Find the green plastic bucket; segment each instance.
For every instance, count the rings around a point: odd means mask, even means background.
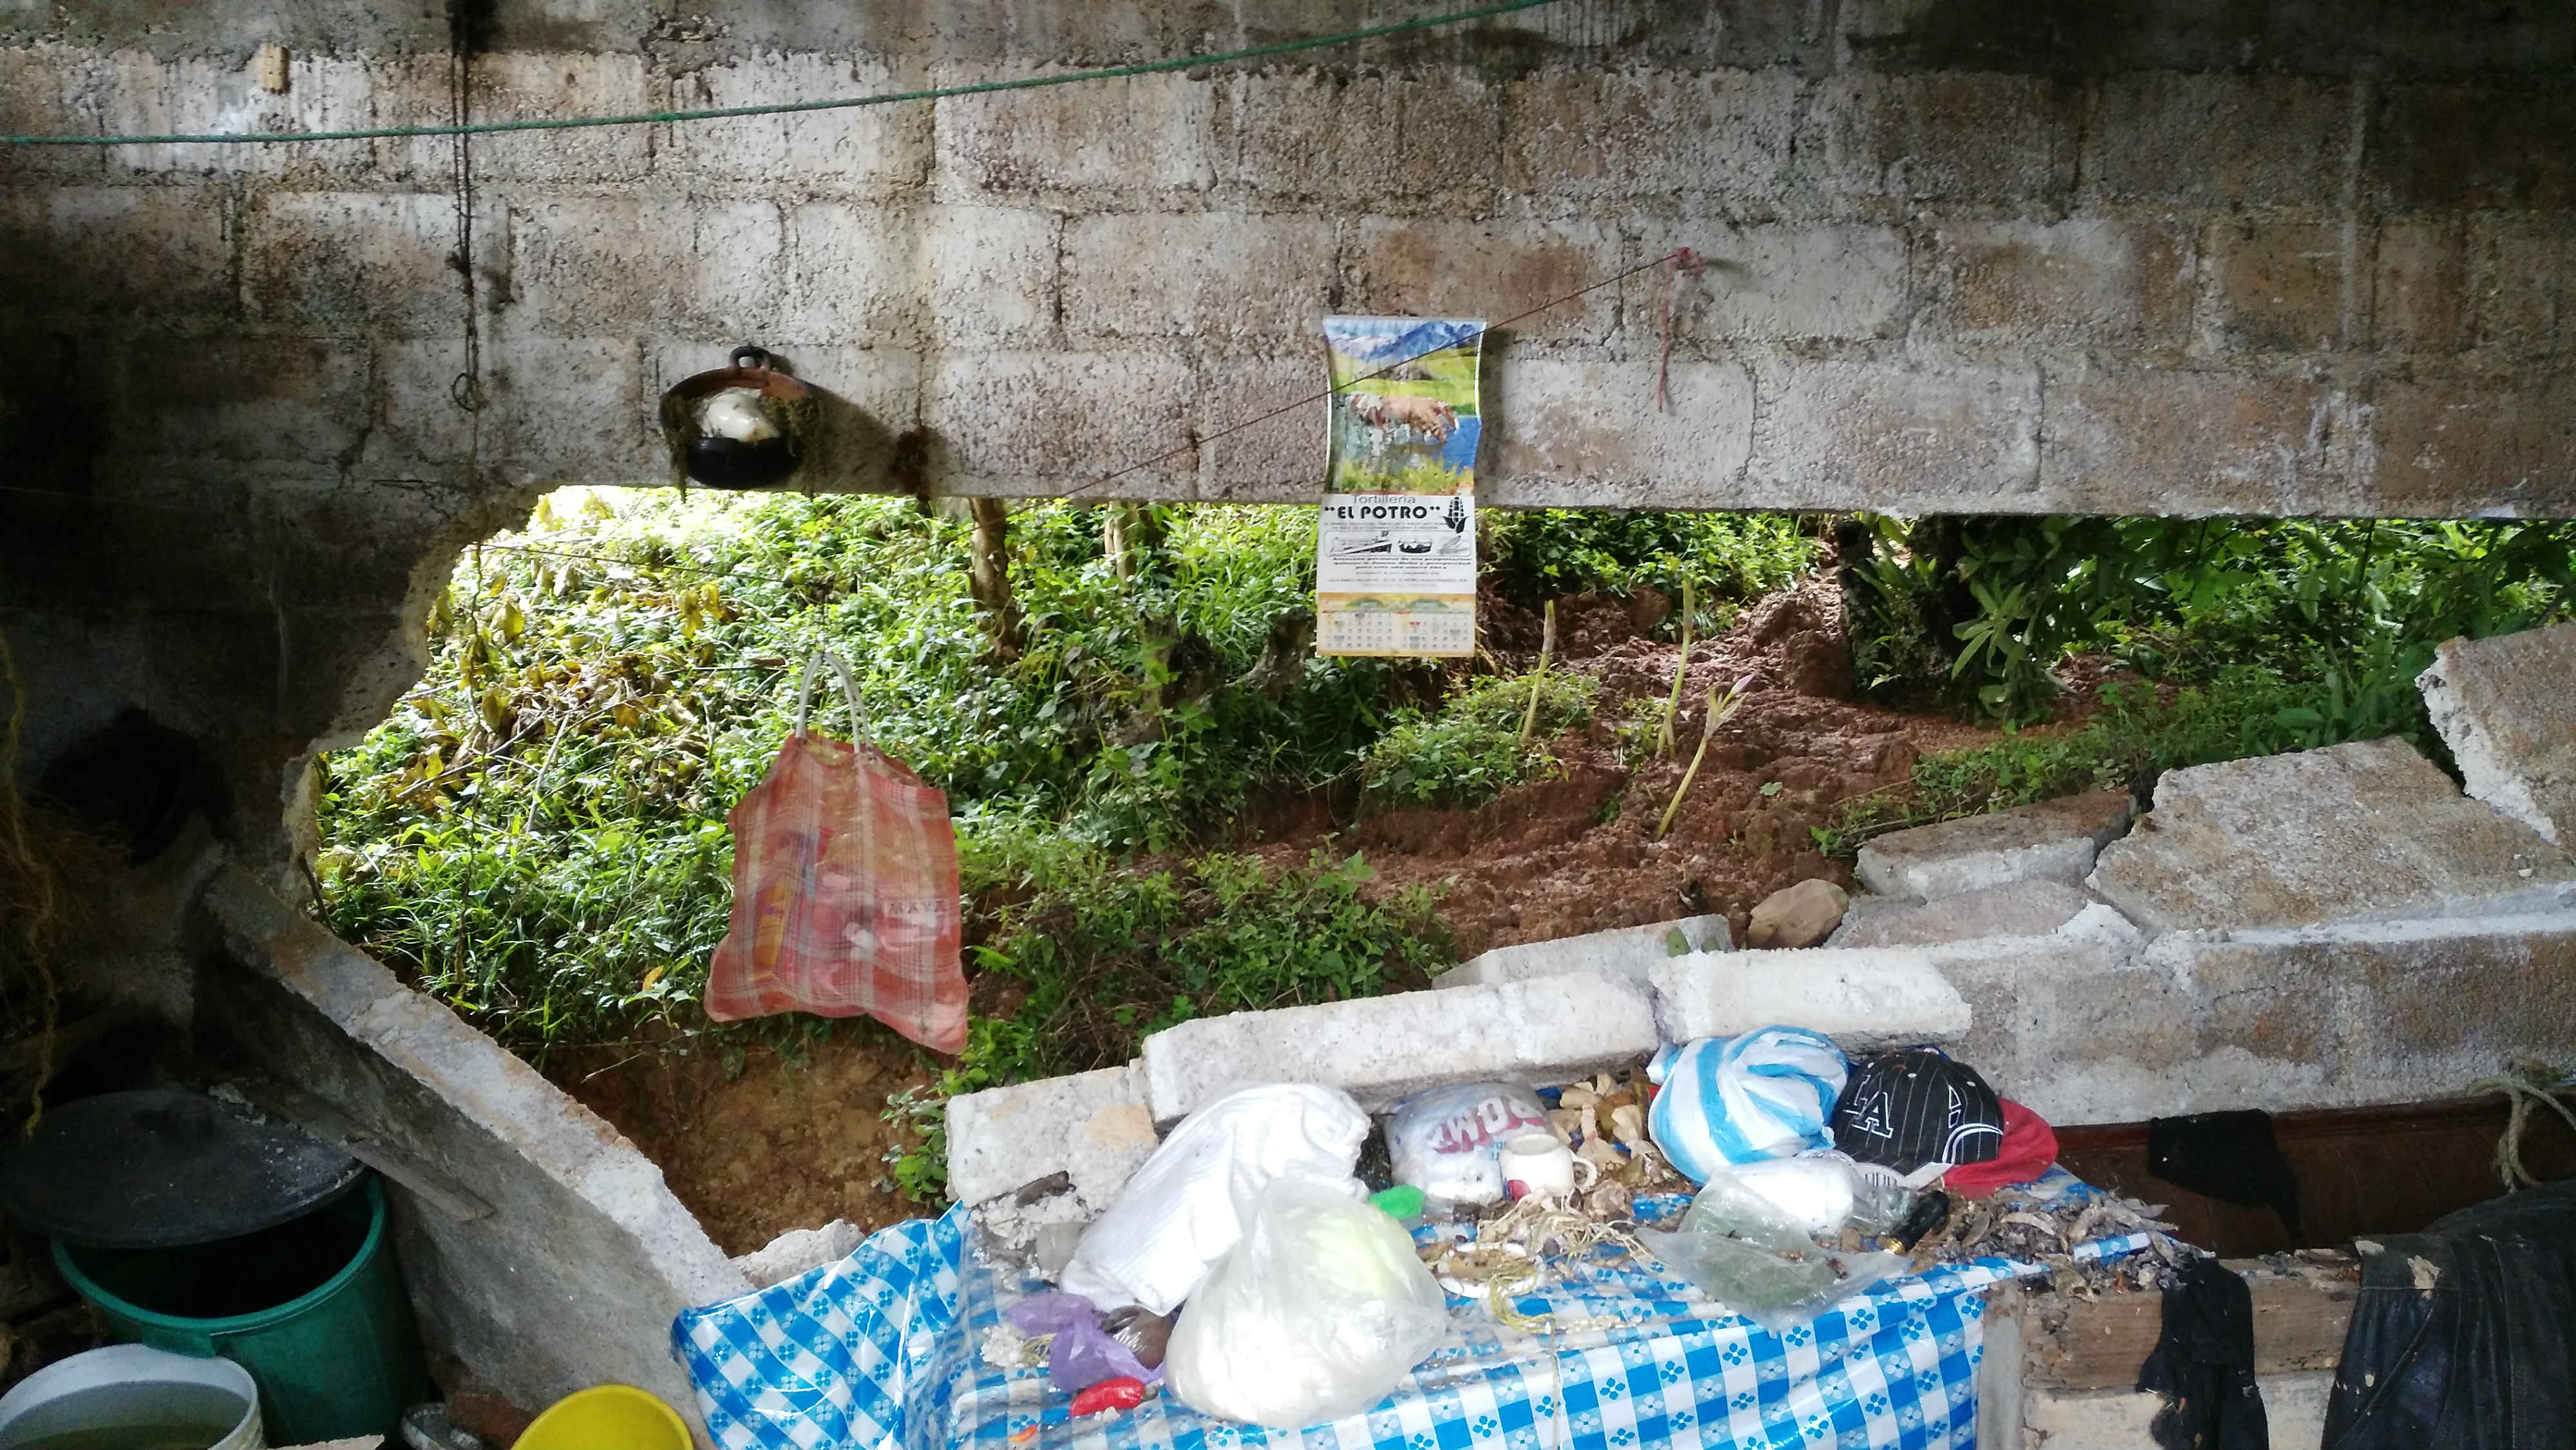
[[[177,1353],[228,1358],[245,1367],[258,1384],[267,1435],[281,1445],[398,1433],[402,1408],[431,1398],[409,1305],[388,1240],[385,1195],[371,1174],[363,1188],[285,1224],[253,1234],[180,1248],[124,1250],[53,1245],[53,1256],[65,1279],[127,1339]]]

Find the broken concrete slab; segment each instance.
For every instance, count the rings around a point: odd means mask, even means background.
[[[2063,881],[2041,878],[2014,882],[1928,901],[1868,895],[1853,898],[1841,924],[1824,945],[1841,948],[1937,945],[1991,937],[2042,936],[2059,930],[2096,902],[2090,894]]]
[[[206,952],[196,989],[197,1022],[213,1042],[324,1103],[342,1121],[435,1173],[433,1192],[416,1192],[401,1161],[386,1159],[398,1254],[434,1370],[473,1379],[521,1407],[540,1408],[582,1387],[613,1381],[649,1389],[696,1421],[691,1384],[669,1352],[669,1326],[680,1309],[740,1296],[752,1286],[666,1186],[661,1171],[612,1128],[442,1005],[403,986],[379,963],[334,937],[236,866],[212,878],[197,907]]]
[[[1486,985],[1575,972],[1599,973],[1623,977],[1642,985],[1653,963],[1697,951],[1726,951],[1733,946],[1726,916],[1711,914],[1537,942],[1493,948],[1434,978],[1434,988]]]
[[[1634,1063],[1652,1054],[1660,1044],[1646,991],[1622,977],[1584,973],[1254,1012],[1188,1021],[1146,1038],[1142,1051],[1148,1098],[1156,1121],[1168,1124],[1236,1085],[1277,1082],[1312,1082],[1343,1088],[1372,1113],[1410,1092],[1447,1083],[1493,1079],[1545,1086]]]
[[[2523,824],[2463,796],[2448,778],[2403,740],[2386,739],[2170,771],[2159,782],[2154,808],[2128,837],[2104,850],[2091,889],[2149,932],[2303,927],[2335,922],[2545,909],[2576,900],[2576,861]]]
[[[1771,1025],[1795,1025],[1830,1035],[1849,1052],[1885,1046],[1956,1040],[1972,1027],[1970,1007],[1925,952],[1910,949],[1854,950],[1812,948],[1696,955],[1660,964],[1651,971],[1658,1027],[1673,1042],[1737,1035]]]
[[[1759,949],[1795,949],[1819,946],[1842,922],[1849,900],[1848,894],[1835,883],[1817,878],[1799,882],[1771,894],[1753,909],[1747,928],[1747,947]]]
[[[731,1260],[755,1289],[768,1288],[849,1256],[865,1240],[865,1232],[843,1218],[818,1227],[785,1231],[762,1248]]]
[[[2576,846],[2576,688],[2576,622],[2480,640],[2455,639],[2444,642],[2418,681],[2432,719],[2461,770],[2468,795],[2529,826],[2547,841]]]
[[[2125,791],[2102,791],[1900,831],[1874,840],[1859,850],[1854,873],[1863,885],[1882,895],[1936,899],[2023,880],[2048,879],[2079,886],[2093,868],[2098,851],[2127,829],[2134,804]]]
[[[980,1091],[950,1099],[947,1109],[949,1191],[957,1202],[974,1205],[1060,1174],[1092,1210],[1104,1209],[1159,1143],[1139,1064],[1129,1065]]]

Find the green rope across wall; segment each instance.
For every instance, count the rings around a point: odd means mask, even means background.
[[[672,123],[868,107],[1194,69],[1341,45],[1403,33],[1425,30],[1556,4],[1560,0],[1506,0],[1502,3],[1324,36],[1290,40],[1217,53],[1065,73],[827,100],[591,117],[541,118],[451,125],[375,128],[337,131],[215,134],[109,135],[0,135],[0,144],[15,146],[108,146],[161,144],[275,144],[462,135]]]

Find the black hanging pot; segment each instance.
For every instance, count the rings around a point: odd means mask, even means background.
[[[659,410],[676,486],[691,481],[723,489],[749,489],[779,486],[801,470],[817,406],[809,387],[778,367],[765,349],[747,345],[733,350],[730,367],[695,374],[663,393]]]

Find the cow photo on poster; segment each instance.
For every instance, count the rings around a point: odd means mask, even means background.
[[[1328,655],[1465,657],[1475,652],[1474,466],[1481,437],[1480,320],[1332,316],[1324,321],[1332,395],[1327,441],[1328,482],[1318,521],[1317,652]]]

